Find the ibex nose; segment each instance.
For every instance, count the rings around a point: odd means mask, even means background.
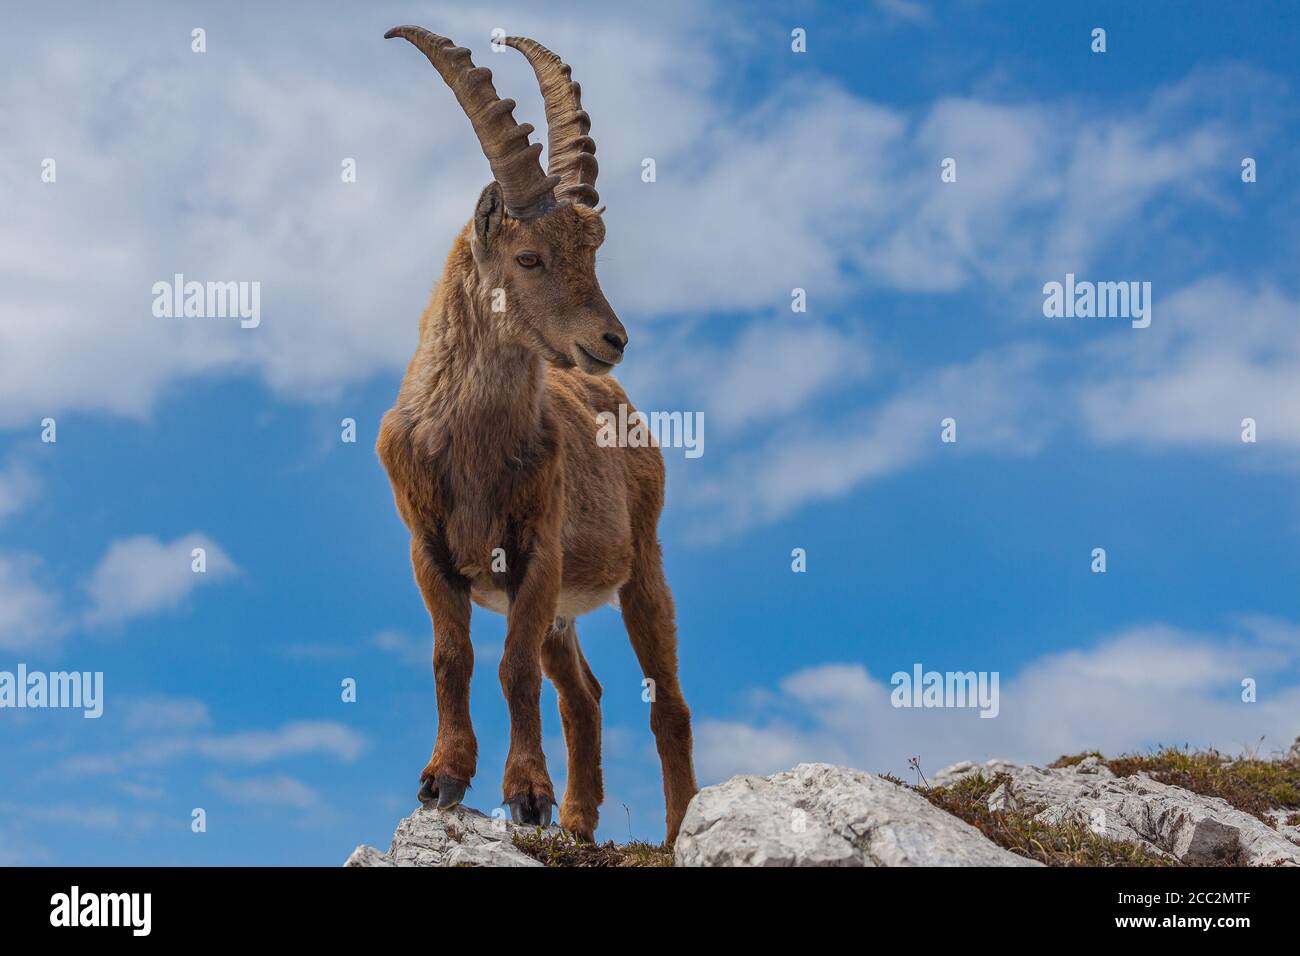
[[[628,341],[627,333],[619,332],[608,332],[603,335],[603,340],[613,348],[620,354],[623,353]]]

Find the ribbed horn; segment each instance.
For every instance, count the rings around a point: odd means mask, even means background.
[[[502,42],[520,51],[533,67],[542,93],[548,129],[548,173],[560,178],[557,197],[594,208],[599,203],[599,195],[595,187],[598,171],[595,142],[589,135],[591,117],[581,108],[581,85],[571,80],[571,69],[554,53],[534,40],[524,37],[506,37]]]
[[[449,87],[470,120],[496,180],[500,184],[508,213],[517,218],[536,218],[556,203],[554,190],[561,177],[545,175],[540,164],[541,143],[529,144],[529,136],[535,127],[515,122],[512,112],[516,104],[514,100],[499,98],[493,85],[490,70],[473,66],[469,49],[455,46],[452,41],[422,28],[408,25],[389,29],[384,38],[404,38],[423,52]]]

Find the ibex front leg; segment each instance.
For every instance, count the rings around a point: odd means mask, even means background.
[[[422,773],[418,797],[422,803],[445,809],[459,804],[476,770],[477,746],[469,711],[469,695],[473,664],[473,651],[470,636],[471,610],[468,581],[451,566],[444,543],[434,536],[414,535],[412,541],[412,563],[416,579],[433,622],[434,634],[433,666],[436,683],[438,718],[437,738],[430,761]]]
[[[507,560],[511,563],[508,591],[510,599],[506,639],[499,674],[510,715],[510,747],[503,777],[503,799],[515,823],[549,826],[555,799],[541,743],[540,691],[542,642],[556,617],[561,565],[558,534],[538,535],[528,533]]]

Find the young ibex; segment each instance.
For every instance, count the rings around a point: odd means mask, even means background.
[[[556,686],[568,755],[568,780],[559,814],[563,828],[592,840],[604,794],[600,761],[600,686],[581,653],[574,618],[617,599],[643,674],[653,682],[650,722],[662,763],[668,840],[674,839],[695,787],[689,712],[679,685],[673,601],[663,575],[656,528],[664,497],[664,465],[657,447],[600,447],[598,413],[629,403],[623,389],[607,374],[622,358],[628,336],[595,279],[595,255],[605,231],[595,187],[597,164],[578,85],[560,58],[526,37],[503,40],[529,59],[541,87],[549,135],[549,175],[539,165],[540,144],[528,144],[533,127],[513,120],[514,100],[497,98],[489,70],[473,66],[469,51],[421,28],[403,25],[385,35],[407,39],[428,57],[467,114],[496,179],[479,196],[472,220],[458,234],[420,326],[420,340],[393,408],[384,417],[377,445],[410,537],[413,571],[433,622],[438,725],[433,755],[421,775],[420,800],[444,808],[457,806],[476,770],[477,746],[468,708],[473,655],[470,633],[471,601],[508,616],[507,633],[499,674],[512,724],[502,794],[515,822],[549,824],[555,799],[541,744],[540,687],[542,670]]]

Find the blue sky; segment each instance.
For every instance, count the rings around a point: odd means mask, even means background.
[[[901,775],[914,755],[929,772],[960,759],[1050,760],[1064,751],[1140,749],[1164,743],[1276,752],[1300,733],[1300,317],[1296,86],[1300,11],[1288,3],[1012,4],[894,0],[853,5],[642,5],[372,4],[322,15],[302,4],[140,7],[17,10],[0,41],[0,194],[0,666],[105,672],[105,713],[0,710],[0,863],[339,864],[357,842],[386,846],[395,821],[410,810],[435,729],[429,622],[409,571],[405,536],[372,443],[414,344],[419,310],[489,171],[453,98],[413,50],[380,39],[390,25],[416,22],[471,47],[524,119],[542,128],[540,98],[523,58],[489,51],[493,27],[537,37],[574,66],[598,142],[608,235],[598,269],[633,342],[619,376],[640,408],[704,412],[705,455],[666,449],[670,491],[660,531],[679,613],[683,683],[695,715],[700,783],[822,759]],[[614,610],[581,620],[582,645],[604,688],[606,792],[601,838],[663,837],[661,784],[637,667]],[[473,711],[481,758],[468,804],[496,807],[508,725],[496,675],[504,620],[476,608]],[[178,272],[195,279],[261,282],[262,324],[154,318],[150,287]],[[1000,673],[1001,713],[891,708],[889,676],[913,667]],[[1152,283],[1153,321],[1044,319],[1042,286],[1065,277]],[[546,750],[558,788],[565,762],[553,690],[543,692]],[[208,548],[208,574],[189,573],[192,546]],[[940,442],[942,418],[958,420],[958,442]],[[791,573],[791,549],[807,549],[807,573]],[[357,443],[339,441],[342,418],[357,420]],[[207,53],[190,52],[192,28],[207,30]],[[1107,29],[1107,52],[1090,52],[1092,28]],[[807,54],[790,52],[793,28],[807,30]],[[807,290],[808,313],[790,312],[794,287]],[[1089,571],[1095,547],[1107,549],[1107,573]],[[957,182],[940,182],[943,158],[957,159]],[[45,417],[57,419],[57,443],[40,442]],[[1240,441],[1244,417],[1257,419],[1258,441]],[[1242,158],[1257,160],[1257,182],[1241,182]],[[190,832],[195,807],[207,811],[207,833]],[[340,182],[343,159],[356,159],[357,182]],[[656,159],[657,181],[641,182],[643,158]],[[357,702],[339,699],[347,677],[357,680]]]

